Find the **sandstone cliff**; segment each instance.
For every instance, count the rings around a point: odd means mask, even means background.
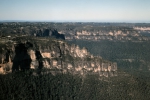
[[[88,74],[98,74],[101,76],[106,76],[104,77],[112,76],[116,76],[117,70],[117,64],[106,60],[102,59],[102,57],[95,57],[89,53],[87,49],[85,48],[80,48],[78,45],[72,44],[71,45],[66,42],[62,40],[58,40],[53,38],[33,37],[35,38],[27,37],[18,37],[20,38],[15,38],[12,40],[13,42],[6,43],[6,45],[3,45],[1,49],[0,60],[1,61],[0,68],[0,73],[16,72],[17,71],[22,70],[22,71],[30,69],[39,70],[40,68],[40,73],[44,74],[47,73],[51,73],[55,75],[57,73],[67,73],[83,75]],[[46,70],[47,71],[43,71],[41,70]]]

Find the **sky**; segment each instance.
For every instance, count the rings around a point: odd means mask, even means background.
[[[85,22],[146,22],[150,23],[150,0],[0,0],[0,20],[19,20],[38,21],[60,21]]]

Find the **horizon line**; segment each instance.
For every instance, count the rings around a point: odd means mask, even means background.
[[[118,21],[120,20],[116,21],[102,21],[98,20],[100,21],[96,20],[98,21],[94,20],[0,20],[0,22],[65,22],[63,23],[72,22],[77,22],[90,23],[150,23],[150,21]]]

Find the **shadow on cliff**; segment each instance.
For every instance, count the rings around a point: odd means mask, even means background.
[[[12,72],[25,71],[27,71],[31,69],[31,64],[32,60],[28,52],[28,50],[33,49],[35,46],[36,51],[35,49],[35,55],[39,65],[38,68],[38,72],[36,73],[40,74],[41,72],[42,67],[43,69],[43,59],[38,47],[37,44],[34,44],[34,47],[32,43],[28,42],[25,43],[20,43],[15,46],[15,55],[12,61],[13,61]]]
[[[44,29],[46,30],[41,31],[43,30],[39,30],[36,35],[36,36],[41,37],[49,37],[47,36],[53,37],[57,39],[60,39],[65,40],[65,35],[63,34],[59,34],[57,30],[53,29]]]
[[[35,53],[36,58],[39,64],[38,68],[38,72],[36,73],[40,74],[41,72],[42,67],[43,69],[43,63],[42,56],[40,52],[41,51],[36,50]]]
[[[28,41],[25,45],[25,43],[21,43],[17,44],[17,46],[15,48],[15,55],[13,61],[12,72],[19,71],[19,70],[23,71],[28,70],[30,69],[30,65],[32,60],[31,60],[30,56],[27,51],[29,47],[30,47],[34,46],[30,43]]]
[[[65,36],[63,34],[59,34],[57,30],[53,30],[52,32],[52,36],[56,38],[57,39],[61,39],[65,40]]]

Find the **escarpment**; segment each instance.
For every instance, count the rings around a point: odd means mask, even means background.
[[[81,49],[78,45],[72,44],[71,45],[64,41],[55,39],[54,38],[34,37],[35,38],[23,37],[24,38],[19,37],[14,39],[13,42],[9,43],[9,45],[4,45],[1,50],[0,58],[1,64],[0,73],[4,74],[10,72],[22,71],[31,69],[35,70],[39,70],[40,69],[42,74],[47,73],[57,74],[58,73],[70,73],[75,75],[77,74],[81,75],[92,74],[98,74],[99,76],[103,76],[107,77],[112,76],[116,76],[117,74],[117,63],[115,63],[105,60],[98,56],[96,57],[89,53],[87,49],[85,47]],[[46,71],[43,72],[44,69],[48,71],[44,72]]]

